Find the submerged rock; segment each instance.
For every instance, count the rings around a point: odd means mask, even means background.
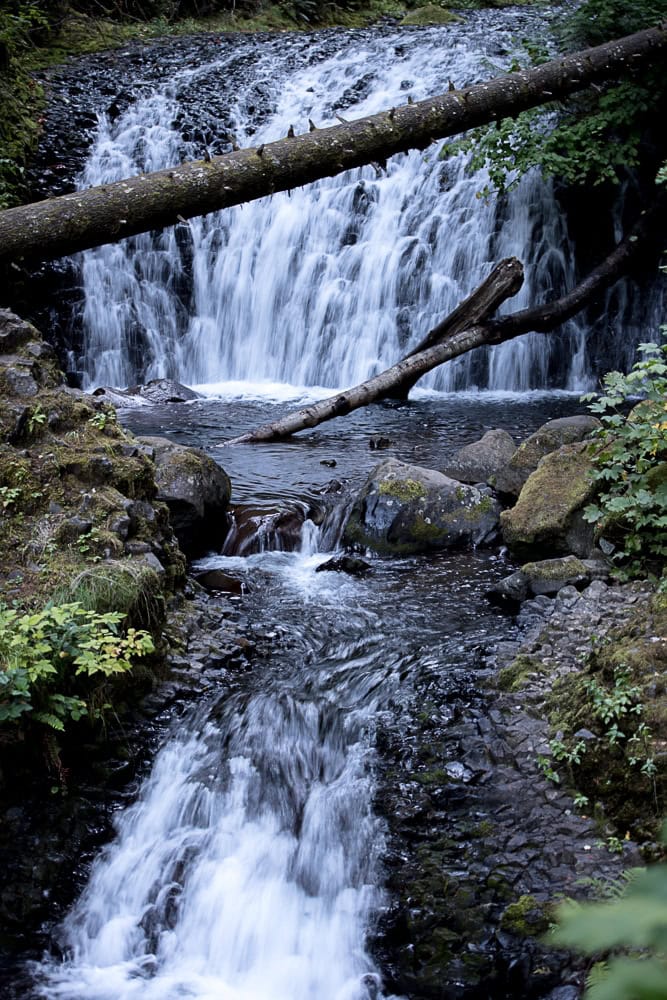
[[[461,483],[433,470],[389,459],[373,469],[353,506],[344,530],[344,539],[349,544],[361,544],[386,554],[404,554],[482,544],[494,534],[498,522],[499,508],[495,500],[478,489]]]
[[[345,556],[334,557],[316,567],[316,572],[322,572],[329,571],[342,572],[356,576],[363,576],[371,570],[371,565],[366,561],[356,557],[343,555]]]

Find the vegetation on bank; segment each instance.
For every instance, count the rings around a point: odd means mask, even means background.
[[[464,139],[443,145],[441,156],[449,156],[463,148],[471,151],[471,170],[488,169],[492,185],[501,192],[515,185],[525,172],[536,167],[563,187],[580,188],[618,183],[634,172],[650,185],[667,154],[667,138],[663,124],[667,108],[667,79],[659,65],[639,75],[587,91],[565,103],[557,102],[500,121],[494,126],[477,129]],[[555,41],[560,52],[576,51],[662,23],[667,19],[667,0],[639,0],[630,4],[620,0],[586,0],[555,24]],[[549,59],[547,47],[533,40],[525,40],[526,58],[533,65]]]
[[[53,351],[32,327],[4,310],[0,311],[0,578],[3,582],[3,602],[0,606],[0,745],[4,764],[9,756],[45,756],[51,774],[61,781],[63,772],[55,736],[79,722],[98,723],[108,708],[118,709],[128,691],[152,680],[157,654],[163,653],[162,627],[165,619],[166,595],[183,580],[185,561],[170,528],[167,507],[155,501],[155,471],[151,461],[116,421],[114,411],[64,387]]]

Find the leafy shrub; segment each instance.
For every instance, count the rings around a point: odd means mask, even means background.
[[[667,94],[667,81],[660,65],[643,70],[642,74],[586,91],[569,99],[566,106],[559,102],[543,106],[473,131],[467,139],[445,144],[441,155],[447,156],[461,149],[472,150],[471,170],[487,166],[494,186],[501,192],[512,187],[528,169],[536,167],[566,186],[579,187],[616,182],[644,163],[653,172],[665,155],[664,105]],[[561,47],[569,52],[608,41],[663,22],[667,17],[667,0],[639,0],[634,4],[622,0],[586,0],[574,11],[569,13],[557,30]],[[524,42],[530,62],[544,61],[544,50]],[[521,68],[515,60],[510,70]]]
[[[660,567],[667,552],[667,344],[661,347],[653,342],[638,347],[642,357],[627,376],[617,371],[607,374],[603,381],[604,395],[588,395],[589,409],[600,417],[602,424],[591,447],[595,469],[594,476],[600,490],[598,501],[585,508],[584,517],[596,526],[599,537],[611,537],[617,547],[613,557],[618,565],[618,574],[625,578],[645,576]],[[642,400],[627,413],[628,403],[640,396]]]
[[[667,865],[656,865],[639,872],[619,897],[607,902],[583,905],[570,902],[562,905],[558,912],[559,925],[549,939],[558,946],[570,947],[588,954],[602,953],[621,948],[627,953],[595,964],[588,978],[586,1000],[667,1000]]]
[[[77,602],[45,608],[33,613],[24,613],[12,608],[0,609],[0,723],[17,723],[28,718],[62,732],[68,720],[76,721],[86,714],[96,717],[99,713],[85,697],[99,680],[131,671],[134,660],[152,652],[154,648],[150,634],[129,628],[125,637],[118,634],[123,615],[117,612],[101,614],[83,609]]]

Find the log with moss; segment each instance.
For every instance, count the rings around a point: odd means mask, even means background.
[[[662,25],[549,62],[530,70],[510,73],[486,82],[354,121],[219,156],[207,161],[199,161],[0,212],[0,264],[29,259],[52,259],[234,205],[295,187],[415,148],[424,149],[433,142],[575,93],[605,80],[615,80],[659,61],[667,49],[667,26]]]

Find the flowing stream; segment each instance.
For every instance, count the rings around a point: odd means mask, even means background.
[[[373,572],[364,580],[316,570],[338,545],[341,508],[320,528],[306,519],[295,552],[263,551],[244,558],[211,554],[201,566],[220,567],[243,581],[248,622],[274,636],[273,656],[255,665],[241,691],[229,697],[215,689],[174,726],[134,804],[116,817],[116,838],[95,861],[86,889],[57,933],[58,955],[31,967],[37,996],[64,1000],[368,1000],[388,994],[368,940],[386,903],[382,889],[385,822],[375,809],[378,726],[411,710],[425,677],[475,678],[478,648],[507,634],[508,624],[482,597],[486,585],[504,570],[498,556],[476,553],[373,562]],[[85,373],[85,384],[122,386],[166,375],[201,387],[210,399],[127,416],[135,432],[161,433],[208,449],[232,474],[235,502],[310,512],[334,475],[359,483],[375,460],[367,445],[373,433],[389,436],[389,454],[435,467],[455,448],[502,424],[520,437],[549,417],[576,409],[576,396],[527,392],[548,386],[577,391],[592,384],[583,325],[571,320],[560,340],[532,337],[452,363],[430,377],[411,405],[381,407],[335,422],[290,444],[220,451],[225,439],[274,414],[281,406],[366,377],[392,363],[474,287],[501,256],[515,255],[525,262],[527,281],[511,308],[538,302],[572,284],[576,270],[564,220],[550,186],[530,174],[504,200],[479,197],[488,178],[467,173],[464,155],[440,160],[437,147],[238,208],[81,255],[83,347],[71,363]],[[264,38],[261,44],[242,39],[215,58],[174,73],[118,115],[102,115],[81,184],[99,184],[201,153],[267,141],[342,117],[353,118],[479,80],[504,63],[541,14],[491,11],[470,14],[462,25]],[[488,394],[454,394],[461,388],[494,390]]]

